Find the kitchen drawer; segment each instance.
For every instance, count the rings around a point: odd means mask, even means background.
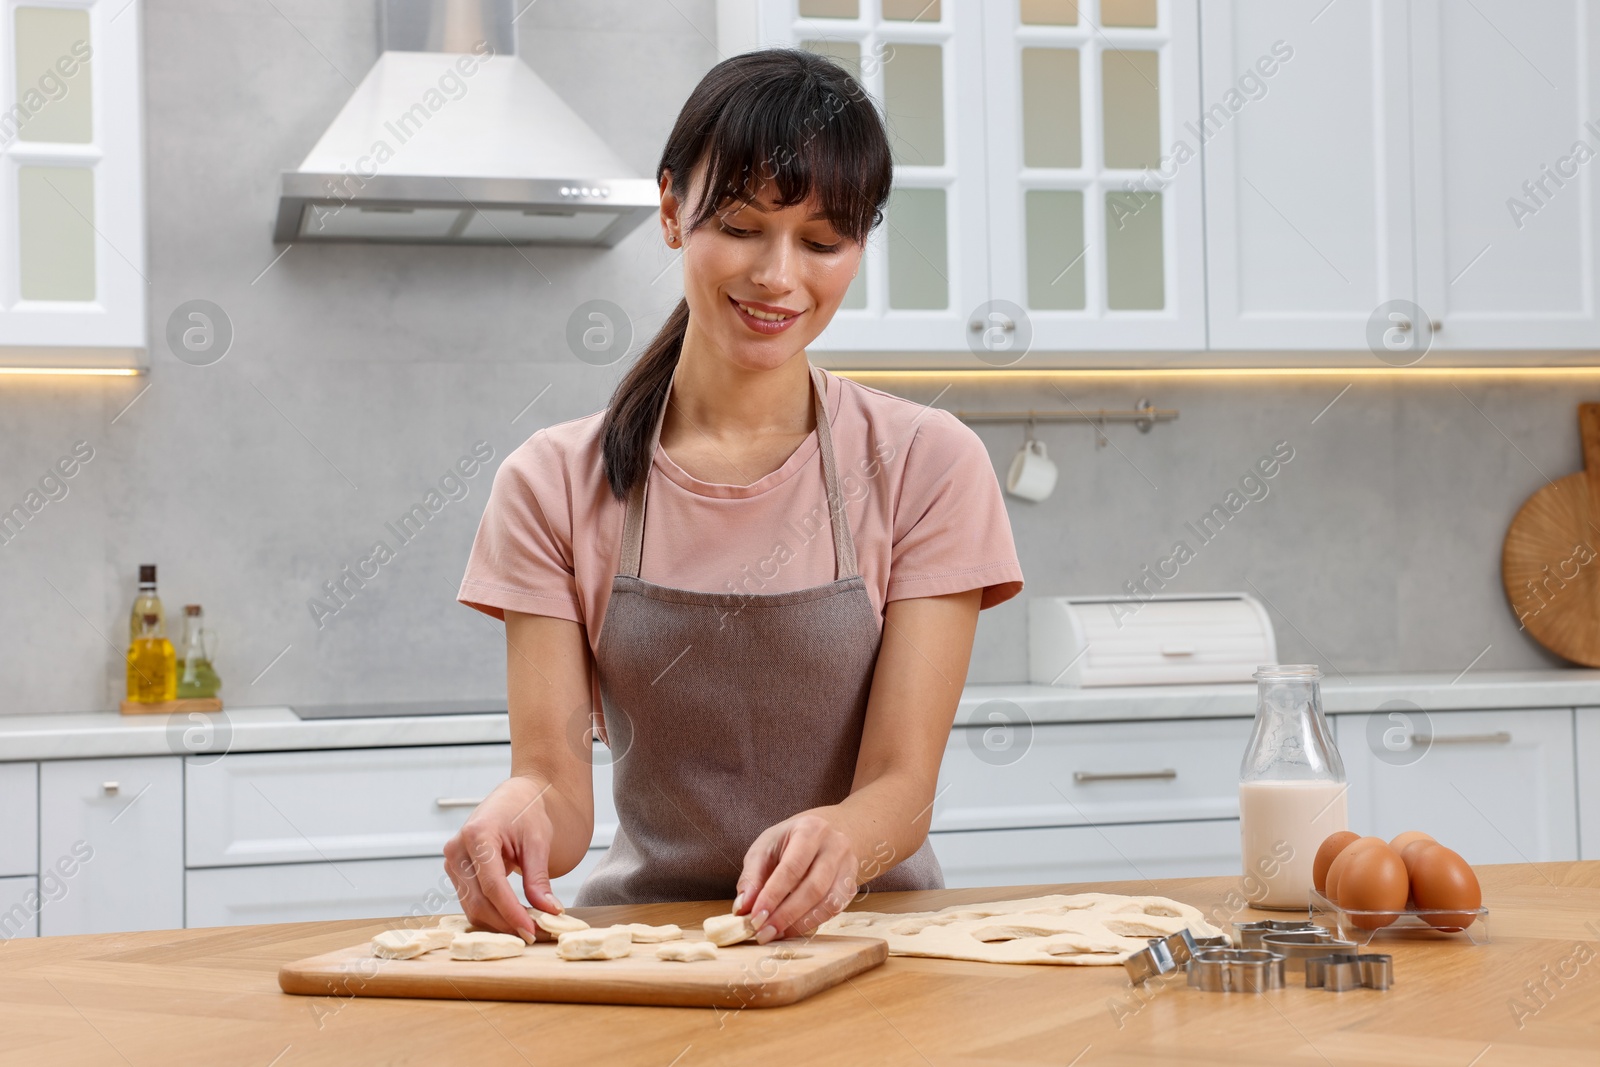
[[[197,869],[187,871],[186,926],[193,927],[413,916],[460,912],[460,904],[440,857]],[[569,905],[581,880],[605,852],[594,848],[574,872],[555,881],[561,903]],[[510,881],[519,901],[524,900],[519,878],[512,874]]]
[[[1063,827],[935,833],[930,835],[948,888],[1034,885],[1240,874],[1241,840],[1237,818],[1188,822]]]
[[[38,869],[38,813],[37,804],[38,782],[38,765],[34,763],[0,763],[0,811],[5,815],[0,821],[0,877],[37,874]]]
[[[1427,832],[1474,864],[1574,860],[1578,854],[1573,712],[1569,709],[1428,712],[1433,742],[1413,758],[1400,742],[1423,725],[1422,713],[1414,710],[1335,716],[1337,736],[1349,783],[1350,829],[1386,838],[1413,829]]]
[[[41,884],[40,934],[45,936],[179,928],[183,921],[183,777],[179,756],[49,761],[42,764],[39,771]],[[59,877],[62,889],[52,893],[51,882]]]
[[[1600,859],[1600,708],[1577,708],[1576,715],[1576,768],[1580,858],[1586,860]]]
[[[1020,728],[997,719],[994,724],[957,725],[945,751],[933,812],[932,831],[995,829],[1238,817],[1238,767],[1254,723],[1250,718],[1081,724],[1046,724]]]
[[[235,754],[220,760],[188,762],[187,859],[189,868],[384,858],[441,857],[444,844],[459,828],[477,802],[508,776],[511,746],[502,744],[283,753]],[[596,843],[608,845],[615,828],[609,765],[596,765]]]
[[[31,877],[0,878],[0,942],[14,938],[38,936],[38,900],[36,894],[37,880]]]

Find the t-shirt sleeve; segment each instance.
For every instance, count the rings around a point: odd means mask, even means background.
[[[894,542],[885,600],[934,596],[982,588],[980,609],[996,606],[1022,591],[1023,578],[1004,501],[987,449],[979,436],[952,414],[929,408],[919,423],[905,456],[906,469],[894,521]]]
[[[458,601],[503,621],[505,609],[584,622],[573,566],[570,499],[559,457],[541,429],[509,456],[496,472],[457,597]]]

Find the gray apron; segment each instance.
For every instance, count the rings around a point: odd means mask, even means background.
[[[596,651],[605,732],[613,763],[613,791],[620,824],[613,842],[576,897],[576,906],[716,899],[733,897],[747,849],[765,829],[804,810],[839,803],[850,794],[881,635],[876,611],[857,563],[839,486],[821,370],[811,366],[811,382],[835,553],[835,582],[790,592],[751,594],[691,591],[654,584],[639,577],[648,475],[633,488],[626,503],[620,570],[615,576]],[[873,891],[943,888],[942,871],[926,839],[916,852],[865,884]],[[876,863],[866,874],[880,872],[896,859],[885,848],[857,860]],[[664,403],[647,447],[653,461],[666,408]],[[706,530],[706,551],[717,551],[716,530]]]

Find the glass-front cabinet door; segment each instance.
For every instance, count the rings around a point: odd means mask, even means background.
[[[140,0],[8,0],[0,6],[0,302],[0,365],[133,366],[143,361],[147,293],[140,100]]]
[[[828,55],[850,71],[879,105],[889,131],[895,179],[884,219],[869,242],[863,264],[839,312],[812,348],[820,352],[965,350],[967,321],[987,297],[986,248],[982,30],[979,5],[971,0],[760,0],[758,36],[762,45],[789,45]]]
[[[1015,329],[1030,332],[1032,352],[1141,349],[1196,350],[1205,348],[1200,141],[1193,120],[1198,113],[1197,14],[1193,0],[984,0],[992,321],[1025,315]]]

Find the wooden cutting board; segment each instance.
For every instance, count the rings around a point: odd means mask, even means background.
[[[820,935],[759,945],[749,942],[722,948],[717,960],[688,963],[662,961],[655,957],[656,944],[635,944],[631,956],[613,960],[569,961],[558,958],[553,942],[530,945],[521,956],[497,960],[457,961],[444,948],[407,961],[373,957],[368,943],[283,965],[279,972],[279,985],[286,993],[323,996],[404,997],[736,1008],[771,1007],[795,1003],[885,962],[888,946],[881,939]],[[686,931],[685,940],[704,940],[700,931]]]
[[[1586,403],[1577,407],[1584,470],[1551,481],[1527,498],[1510,525],[1502,549],[1502,576],[1506,593],[1521,624],[1540,643],[1557,654],[1585,666],[1600,667],[1600,404]]]

